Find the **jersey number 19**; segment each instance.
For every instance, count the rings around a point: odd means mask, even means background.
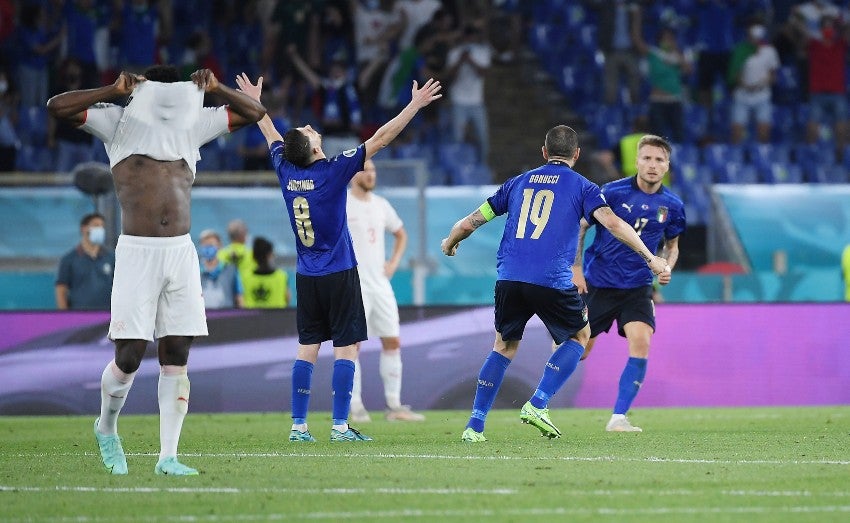
[[[540,190],[535,193],[534,189],[529,188],[523,190],[523,200],[517,225],[516,238],[521,239],[525,238],[527,222],[530,221],[535,227],[530,237],[532,239],[539,239],[549,219],[554,199],[554,195],[553,191],[546,189]]]

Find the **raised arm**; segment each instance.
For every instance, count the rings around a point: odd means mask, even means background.
[[[602,225],[611,232],[613,236],[639,254],[646,262],[653,274],[658,275],[665,272],[670,273],[670,267],[665,259],[654,255],[646,246],[632,227],[616,215],[609,207],[605,206],[595,210],[593,214],[594,218]]]
[[[113,84],[93,89],[78,90],[70,91],[56,95],[49,99],[47,103],[47,110],[56,118],[65,119],[76,125],[81,125],[85,120],[85,111],[94,104],[112,101],[130,95],[137,84],[145,80],[142,76],[126,72],[122,72]]]
[[[263,80],[262,76],[258,78],[257,84],[253,84],[244,72],[237,76],[236,80],[239,90],[250,98],[259,102],[262,92]],[[269,146],[276,141],[282,141],[283,139],[279,132],[275,127],[270,117],[266,114],[257,122],[258,126],[266,139]]]
[[[369,159],[395,139],[412,119],[420,109],[428,105],[433,101],[443,97],[439,92],[442,86],[440,82],[431,78],[420,88],[414,79],[413,84],[411,101],[404,107],[398,115],[379,128],[372,137],[365,141],[366,159]]]
[[[230,118],[230,131],[234,131],[249,124],[256,123],[266,115],[266,108],[259,102],[259,97],[253,98],[245,93],[233,89],[221,83],[209,69],[200,69],[191,74],[191,80],[207,93],[215,94],[223,98],[231,111]]]
[[[318,89],[321,85],[321,79],[305,61],[301,57],[298,52],[295,44],[291,44],[287,47],[286,52],[299,72],[307,81],[313,89]]]

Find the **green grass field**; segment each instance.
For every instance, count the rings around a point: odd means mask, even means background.
[[[119,424],[130,469],[129,476],[109,476],[102,468],[91,431],[93,417],[0,417],[0,521],[124,522],[131,521],[219,522],[240,521],[690,521],[850,521],[850,407],[817,408],[707,409],[638,409],[630,418],[646,432],[639,434],[611,434],[602,430],[609,414],[600,410],[558,410],[551,417],[565,435],[559,440],[544,440],[534,428],[518,422],[518,410],[495,410],[488,421],[485,444],[459,442],[468,412],[431,410],[425,423],[407,424],[376,421],[358,427],[375,442],[329,443],[330,418],[327,413],[312,414],[309,422],[317,443],[288,443],[288,414],[188,415],[180,446],[182,461],[201,470],[201,476],[184,478],[153,475],[158,449],[158,420],[150,416],[123,416]]]

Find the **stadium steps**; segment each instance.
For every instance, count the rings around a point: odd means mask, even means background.
[[[490,158],[486,161],[493,171],[495,182],[501,183],[510,177],[542,164],[540,149],[547,130],[557,124],[571,125],[579,134],[579,142],[582,147],[592,139],[590,134],[586,133],[584,121],[569,109],[569,104],[552,79],[543,69],[532,50],[524,49],[512,63],[506,64],[494,61],[493,66],[488,71],[485,84],[485,100],[488,110],[490,133]]]

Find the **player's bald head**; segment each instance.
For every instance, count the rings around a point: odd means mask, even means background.
[[[545,138],[544,146],[549,157],[560,157],[568,159],[572,159],[575,155],[578,148],[578,139],[576,131],[567,125],[558,125],[548,131]]]

